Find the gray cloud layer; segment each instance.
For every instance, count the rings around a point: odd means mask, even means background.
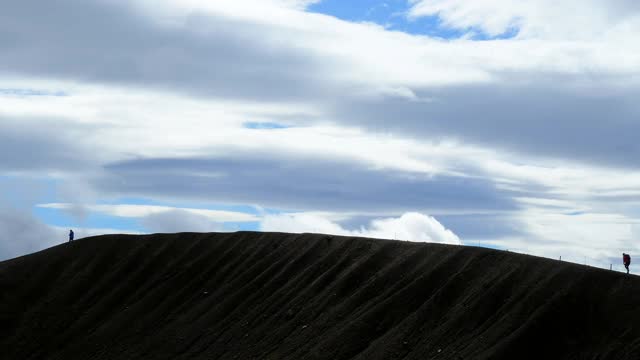
[[[67,127],[64,120],[56,119],[37,121],[33,121],[20,118],[11,118],[0,115],[0,171],[58,171],[79,169],[91,163],[90,157],[91,153],[87,151],[82,137],[83,131],[78,131],[76,125]]]
[[[384,209],[390,214],[413,210],[439,209],[443,211],[461,209],[484,211],[513,210],[517,208],[511,197],[513,193],[497,190],[490,181],[478,179],[441,176],[432,177],[416,174],[368,169],[362,165],[336,161],[290,157],[278,158],[237,156],[233,158],[153,159],[134,160],[110,165],[105,168],[107,175],[97,181],[96,185],[104,191],[126,194],[143,194],[156,197],[170,196],[245,203],[254,203],[293,210],[366,211],[373,209]]]
[[[62,242],[61,234],[26,212],[8,209],[0,209],[0,261],[43,249],[49,246]]]
[[[411,89],[420,97],[432,98],[432,102],[418,102],[392,98],[367,100],[352,93],[359,85],[329,81],[334,75],[348,69],[340,67],[344,60],[335,55],[323,54],[264,39],[287,39],[289,28],[194,12],[181,26],[160,25],[121,2],[63,0],[42,2],[27,0],[5,4],[0,15],[0,48],[4,49],[0,62],[0,73],[73,79],[98,83],[126,84],[185,92],[202,96],[225,97],[240,100],[294,100],[325,105],[333,110],[325,118],[372,129],[388,129],[421,138],[452,137],[465,141],[530,154],[636,168],[640,149],[635,134],[640,133],[640,105],[635,99],[639,89],[633,86],[623,87],[613,84],[624,82],[625,78],[599,71],[588,74],[493,72],[498,80],[490,85],[420,88]]]
[[[435,90],[424,90],[420,95],[433,100],[429,102],[419,102],[397,99],[338,103],[334,112],[335,116],[364,126],[402,133],[407,136],[456,137],[485,147],[519,151],[533,156],[562,158],[608,166],[621,166],[639,168],[636,160],[640,155],[640,143],[637,136],[640,132],[640,103],[636,100],[637,89],[622,91],[591,85],[586,89],[576,91],[563,85],[549,82],[532,84],[526,86],[504,85],[453,87]]]
[[[583,161],[636,167],[640,149],[635,137],[640,131],[640,105],[635,99],[638,88],[616,88],[605,81],[607,74],[595,73],[593,82],[584,77],[558,74],[495,74],[508,78],[504,83],[515,83],[524,79],[524,86],[489,85],[426,89],[413,89],[418,95],[436,99],[431,102],[410,102],[394,99],[366,101],[344,92],[346,85],[322,80],[341,70],[336,56],[324,56],[285,45],[264,41],[266,37],[287,38],[286,29],[208,14],[194,13],[185,24],[175,27],[161,26],[119,2],[63,0],[45,2],[26,0],[4,5],[0,16],[0,47],[4,50],[0,62],[0,72],[52,77],[62,77],[100,83],[128,84],[183,91],[204,96],[228,97],[237,99],[323,101],[338,99],[329,118],[375,129],[388,128],[417,136],[457,137],[471,142],[546,156],[571,158]]]
[[[59,77],[98,83],[125,84],[181,91],[197,95],[261,100],[288,99],[320,95],[325,89],[322,78],[313,76],[322,61],[300,50],[261,42],[261,35],[286,30],[210,15],[205,16],[195,13],[181,26],[175,28],[159,25],[149,18],[136,13],[122,2],[63,0],[45,2],[26,0],[5,5],[0,15],[0,48],[4,49],[0,63],[0,72],[24,74],[32,76]]]

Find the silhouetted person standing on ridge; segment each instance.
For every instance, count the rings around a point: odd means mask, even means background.
[[[626,269],[627,273],[628,275],[629,273],[629,266],[631,262],[631,259],[629,254],[623,253],[623,263]]]
[[[74,239],[74,234],[73,230],[70,230],[69,235],[69,242],[73,241]]]

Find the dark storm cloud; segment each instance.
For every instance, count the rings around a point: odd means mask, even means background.
[[[95,184],[99,189],[124,195],[132,194],[156,197],[175,197],[211,201],[239,203],[253,203],[276,208],[296,210],[359,211],[377,211],[381,209],[389,213],[435,209],[460,209],[513,210],[518,208],[511,198],[512,193],[497,190],[490,181],[470,178],[439,176],[432,177],[389,170],[374,170],[358,164],[315,158],[296,158],[292,156],[277,158],[237,156],[233,158],[185,159],[142,159],[107,165],[105,177],[96,180]]]
[[[287,46],[270,45],[264,39],[269,36],[285,36],[285,28],[255,24],[212,15],[192,14],[183,26],[162,26],[137,13],[122,2],[71,0],[45,1],[24,0],[3,4],[0,14],[0,47],[3,51],[0,60],[0,73],[21,74],[59,78],[67,78],[99,83],[128,84],[175,90],[198,95],[262,100],[287,99],[321,94],[323,90],[321,76],[314,76],[316,68],[325,62]]]

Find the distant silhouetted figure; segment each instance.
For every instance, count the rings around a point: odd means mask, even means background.
[[[626,269],[628,275],[629,272],[629,266],[631,262],[631,259],[629,254],[623,253],[623,263]]]
[[[73,241],[74,239],[74,234],[73,230],[70,230],[69,235],[69,242]]]

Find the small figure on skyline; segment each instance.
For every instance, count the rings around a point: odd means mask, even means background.
[[[628,275],[629,273],[629,266],[631,262],[631,259],[629,254],[623,253],[623,263],[626,269],[627,273]]]
[[[74,239],[74,234],[73,230],[70,230],[69,235],[69,242],[73,241]]]

